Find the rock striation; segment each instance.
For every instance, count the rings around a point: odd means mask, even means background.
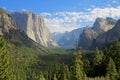
[[[100,35],[108,31],[113,28],[117,21],[115,19],[109,18],[104,19],[102,18],[97,18],[95,22],[96,23],[94,23],[92,28],[88,28],[84,30],[82,34],[80,36],[78,47],[81,47],[85,49],[89,49],[91,46],[92,44],[93,46],[95,41],[94,40]]]
[[[20,30],[20,31],[25,32],[28,36],[30,38],[36,42],[46,47],[58,47],[57,43],[51,38],[50,32],[45,26],[44,22],[44,18],[40,15],[38,15],[32,12],[28,11],[22,11],[20,12],[12,12],[8,14],[12,17],[12,18],[16,24],[17,26]]]

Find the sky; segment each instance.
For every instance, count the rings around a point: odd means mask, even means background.
[[[94,22],[97,17],[103,17],[101,18],[111,17],[117,19],[119,19],[120,17],[120,0],[0,0],[0,7],[3,8],[7,11],[12,11],[12,12],[16,11],[29,10],[41,15],[44,16],[45,24],[51,32],[61,32],[70,31],[74,29],[88,26],[92,26]]]

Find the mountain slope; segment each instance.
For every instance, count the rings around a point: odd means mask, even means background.
[[[20,32],[19,28],[18,30],[14,22],[10,16],[2,9],[0,9],[0,34],[1,32],[0,36],[1,35],[5,38],[8,43],[8,48],[13,48],[12,45],[17,48],[18,47],[24,47],[29,50],[31,51],[35,49],[36,51],[44,53],[44,52],[47,53],[47,50],[41,45],[39,45],[27,36],[25,33],[21,32]]]
[[[87,49],[89,48],[93,40],[97,37],[98,33],[93,30],[90,28],[86,28],[82,31],[84,32],[80,35],[79,43],[78,44],[80,48],[81,46],[84,50],[84,48]]]
[[[15,22],[17,26],[20,30],[20,31],[24,31],[28,36],[30,38],[40,44],[46,47],[57,47],[58,46],[56,42],[51,38],[50,32],[45,26],[43,17],[39,15],[36,15],[35,13],[28,11],[24,11],[20,12],[15,12],[9,13],[9,14]]]
[[[120,20],[118,20],[116,24],[112,29],[108,31],[103,34],[99,35],[93,43],[92,42],[91,48],[93,48],[94,50],[95,47],[104,48],[110,44],[117,39],[120,40]]]
[[[5,39],[7,43],[6,49],[7,51],[10,64],[9,67],[11,73],[10,76],[12,79],[9,80],[27,80],[27,79],[31,80],[33,77],[33,75],[36,71],[38,75],[42,72],[41,71],[45,72],[49,69],[50,69],[51,64],[56,64],[61,63],[61,60],[63,60],[67,61],[66,55],[64,55],[66,52],[66,50],[60,49],[62,50],[56,49],[58,50],[50,49],[46,48],[39,44],[34,41],[28,37],[25,33],[20,31],[17,27],[14,22],[11,18],[4,10],[0,9],[0,36],[3,36]],[[61,53],[62,51],[62,55]]]
[[[75,47],[77,44],[77,40],[78,42],[79,37],[82,32],[84,28],[80,28],[73,30],[64,34],[64,36],[60,38],[60,41],[59,39],[58,44],[62,47]]]
[[[107,19],[101,18],[97,18],[92,28],[92,29],[98,33],[99,34],[103,33],[113,28],[116,23],[116,20],[111,18],[105,18]]]
[[[89,49],[91,47],[91,43],[93,46],[94,42],[94,41],[97,37],[98,36],[104,33],[113,28],[116,23],[116,20],[111,18],[107,18],[105,19],[101,18],[97,18],[92,28],[90,29],[85,29],[83,33],[81,35],[79,41],[78,47],[81,47],[85,49]]]

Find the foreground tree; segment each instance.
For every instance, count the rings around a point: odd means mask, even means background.
[[[103,52],[97,48],[96,48],[93,61],[93,70],[94,68],[93,74],[94,76],[92,77],[101,76],[105,76],[106,72],[106,67],[105,60],[105,56]]]
[[[116,65],[117,70],[119,73],[120,69],[120,43],[117,39],[116,41],[114,41],[113,45],[110,46],[106,51],[106,55],[107,57],[111,57],[114,61]]]
[[[60,80],[70,80],[70,73],[69,69],[67,65],[66,64],[63,68],[62,72],[61,73]]]
[[[54,72],[52,80],[58,80],[56,74]]]
[[[83,63],[81,59],[82,58],[81,53],[82,52],[76,51],[73,53],[73,59],[71,69],[71,80],[84,80],[85,74],[83,70]]]
[[[42,73],[41,72],[39,79],[40,80],[46,80]]]
[[[109,61],[107,68],[107,75],[106,73],[107,80],[117,80],[117,72],[115,64],[112,58],[110,58]]]
[[[5,40],[1,37],[0,38],[0,80],[9,80],[9,71],[8,73],[9,64],[8,55],[6,49],[6,44]]]

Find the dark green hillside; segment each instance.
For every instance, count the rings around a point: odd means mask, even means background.
[[[16,26],[14,22],[4,10],[0,9],[0,58],[0,80],[120,80],[120,43],[118,40],[114,42],[113,43],[112,45],[104,50],[99,50],[97,47],[95,51],[84,50],[81,50],[81,48],[68,49],[60,48],[52,48],[52,49],[44,47],[30,39],[25,33],[16,28]],[[109,34],[109,36],[102,37],[101,41],[102,40],[105,41],[108,39],[112,40],[116,38],[120,39],[119,38],[119,33],[120,21],[118,21],[119,23],[115,25],[117,26],[104,34]],[[99,43],[103,46],[105,45],[101,43]]]
[[[50,67],[55,65],[56,64],[63,63],[65,59],[65,63],[69,63],[66,61],[68,61],[67,57],[66,50],[55,49],[51,49],[51,50],[40,45],[35,42],[29,38],[28,37],[24,32],[19,32],[21,31],[17,29],[15,24],[6,12],[2,9],[0,9],[0,16],[1,14],[0,21],[0,31],[1,35],[5,38],[7,44],[6,47],[7,52],[9,56],[10,64],[10,71],[9,69],[11,76],[10,74],[10,79],[13,80],[35,80],[35,78],[40,76],[41,72],[42,71],[45,75],[45,73]],[[51,68],[54,69],[54,67]]]

